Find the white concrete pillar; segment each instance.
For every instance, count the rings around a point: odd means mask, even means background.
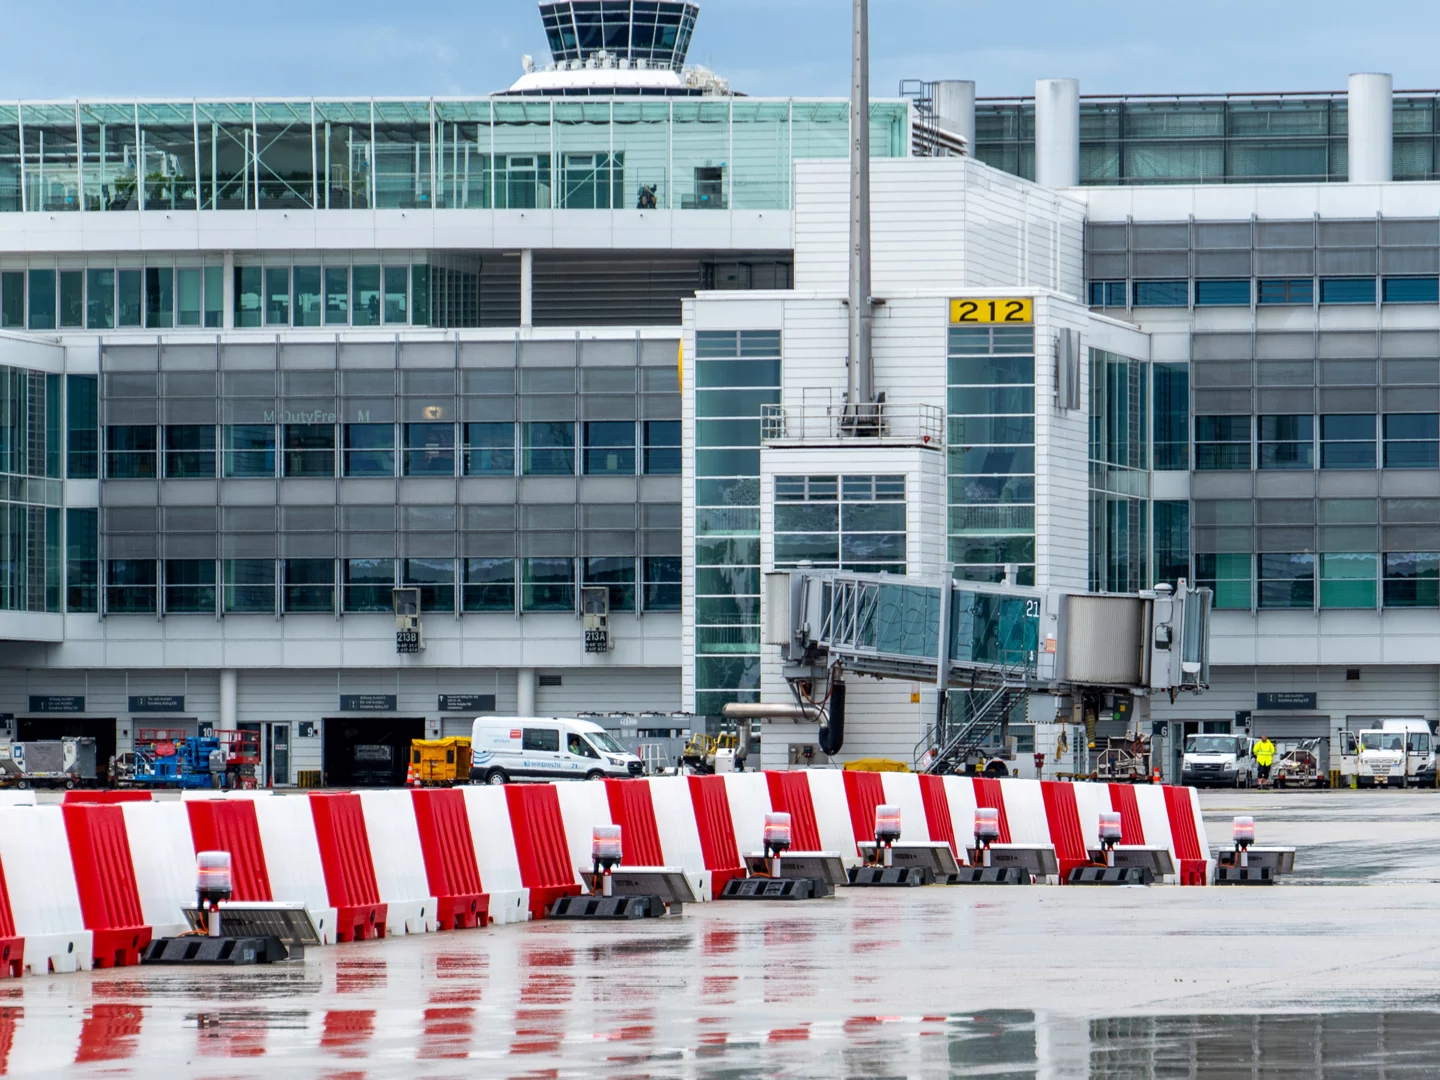
[[[225,251],[223,257],[222,301],[223,305],[222,318],[222,329],[234,329],[235,292],[234,275],[234,251]]]
[[[1043,79],[1036,82],[1035,105],[1036,155],[1035,164],[1035,180],[1043,187],[1065,188],[1078,186],[1080,174],[1079,131],[1079,82],[1075,79]]]
[[[520,253],[520,326],[529,327],[533,326],[533,249],[523,249]]]
[[[517,715],[521,717],[535,716],[535,700],[536,674],[533,668],[519,668],[517,672],[516,688],[517,692]]]
[[[1393,181],[1393,80],[1391,74],[1360,73],[1349,76],[1348,93],[1348,178],[1351,183],[1387,183]]]
[[[219,710],[217,730],[237,731],[238,711],[238,673],[233,668],[219,671]]]
[[[933,92],[933,105],[936,117],[941,126],[965,139],[967,144],[967,153],[973,156],[975,144],[975,115],[976,83],[970,80],[944,80],[935,82]]]

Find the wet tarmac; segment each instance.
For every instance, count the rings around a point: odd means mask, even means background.
[[[1414,1077],[1440,1075],[1440,945],[1432,932],[1440,875],[1440,796],[1433,793],[1214,793],[1202,795],[1211,842],[1226,840],[1234,813],[1254,813],[1261,842],[1298,847],[1297,873],[1287,884],[1267,889],[934,888],[918,890],[850,890],[821,902],[692,905],[680,919],[618,924],[546,922],[313,950],[303,963],[251,969],[130,969],[0,982],[0,1071],[16,1076],[193,1077],[666,1077],[729,1080],[745,1077]]]

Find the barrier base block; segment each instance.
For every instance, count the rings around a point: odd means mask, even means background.
[[[132,927],[93,931],[93,966],[98,969],[138,965],[142,954],[152,937],[152,927]]]
[[[1217,869],[1216,884],[1235,886],[1270,886],[1275,884],[1275,880],[1269,867],[1230,867],[1222,866]]]
[[[489,894],[447,896],[437,898],[437,916],[441,930],[483,927],[489,924]]]
[[[1073,885],[1102,886],[1148,886],[1153,884],[1153,872],[1147,867],[1075,867],[1070,873],[1066,883]]]
[[[387,904],[344,907],[337,909],[335,939],[340,942],[362,941],[368,939],[386,937]]]
[[[734,878],[727,882],[719,898],[734,900],[803,900],[833,895],[825,880],[813,878],[753,878]]]
[[[145,949],[141,960],[143,964],[244,966],[273,963],[286,960],[291,957],[278,937],[214,937],[190,935],[181,937],[154,939]]]
[[[665,916],[665,904],[658,896],[644,895],[623,895],[610,897],[580,896],[566,896],[557,900],[548,914],[550,918],[570,919],[627,920]]]
[[[950,875],[945,883],[953,885],[1027,885],[1031,883],[1029,874],[1021,869],[1012,866],[1000,867],[964,867],[959,873]]]
[[[24,938],[17,938],[0,939],[0,976],[8,975],[14,977],[21,976],[24,966]]]
[[[871,886],[912,887],[933,884],[933,879],[928,868],[920,866],[891,867],[875,866],[851,867],[848,872],[849,884],[853,886]]]

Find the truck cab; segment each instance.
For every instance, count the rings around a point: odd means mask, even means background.
[[[1357,751],[1356,772],[1358,785],[1364,787],[1392,786],[1401,787],[1416,786],[1422,773],[1433,781],[1435,766],[1435,739],[1428,722],[1421,719],[1382,720],[1378,727],[1359,731],[1356,741]]]
[[[1187,737],[1184,747],[1181,768],[1181,784],[1189,786],[1222,786],[1239,788],[1253,786],[1257,775],[1257,764],[1253,754],[1253,744],[1248,736],[1235,734],[1198,734]]]

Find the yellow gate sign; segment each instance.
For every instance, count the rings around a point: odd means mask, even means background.
[[[1029,298],[984,298],[980,299],[951,299],[950,304],[950,323],[955,324],[1028,324],[1033,322],[1033,300]]]

